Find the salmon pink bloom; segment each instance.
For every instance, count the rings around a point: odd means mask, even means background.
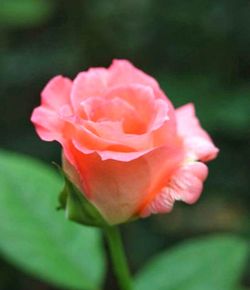
[[[204,162],[214,159],[218,152],[208,134],[202,129],[196,116],[193,104],[188,104],[182,107],[175,109],[160,87],[156,80],[133,66],[128,60],[114,60],[109,68],[93,68],[79,73],[73,81],[61,76],[57,76],[50,80],[43,91],[41,105],[34,110],[31,118],[41,139],[48,141],[58,141],[63,147],[63,168],[70,178],[109,223],[114,224],[124,222],[134,217],[145,217],[151,214],[170,212],[176,199],[191,204],[196,202],[200,195],[208,170]]]

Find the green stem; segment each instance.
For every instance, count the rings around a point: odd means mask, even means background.
[[[125,255],[121,238],[120,233],[118,227],[112,226],[113,227],[109,227],[105,228],[105,232],[107,239],[110,252],[113,265],[113,269],[116,275],[121,290],[132,290],[132,281],[128,267],[127,260]]]

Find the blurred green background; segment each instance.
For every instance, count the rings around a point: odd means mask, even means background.
[[[128,58],[138,67],[157,78],[167,95],[177,107],[188,102],[194,102],[203,127],[208,130],[221,151],[217,160],[209,164],[210,174],[200,201],[192,207],[182,204],[176,204],[175,210],[169,215],[157,216],[122,227],[131,266],[134,272],[153,254],[179,241],[205,233],[216,232],[233,232],[250,240],[249,148],[250,88],[250,2],[246,0],[193,0],[189,1],[141,0],[80,1],[54,0],[0,0],[0,62],[1,66],[0,81],[0,147],[7,149],[28,154],[48,162],[60,160],[60,147],[56,144],[43,142],[37,137],[29,119],[32,109],[40,103],[40,92],[48,80],[55,75],[62,74],[72,78],[80,71],[92,66],[108,66],[113,58]],[[0,259],[0,289],[31,289],[51,290],[55,288],[24,273],[4,259]],[[250,286],[250,272],[248,268],[242,281],[246,286]]]

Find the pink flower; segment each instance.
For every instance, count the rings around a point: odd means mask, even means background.
[[[181,200],[190,204],[196,202],[199,197],[208,172],[207,166],[203,163],[216,157],[218,150],[214,145],[209,136],[201,127],[195,115],[194,105],[188,104],[175,110],[171,102],[160,88],[156,80],[133,66],[130,62],[123,60],[114,60],[110,68],[91,68],[87,71],[79,73],[73,81],[61,76],[56,76],[50,81],[42,92],[42,104],[34,110],[31,118],[41,139],[48,141],[56,140],[62,145],[64,160],[64,169],[89,200],[110,224],[121,223],[133,217],[144,217],[154,213],[166,213],[171,211],[175,200]]]

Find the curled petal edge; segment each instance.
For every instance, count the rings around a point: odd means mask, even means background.
[[[200,123],[195,114],[195,109],[193,104],[189,103],[181,107],[176,110],[177,130],[179,135],[183,138],[184,143],[188,156],[196,160],[209,161],[215,158],[218,154],[219,150],[213,143],[210,137],[206,132],[201,126]]]
[[[142,217],[146,217],[152,214],[163,213],[167,213],[171,211],[176,200],[181,200],[189,204],[195,203],[199,198],[203,188],[203,183],[207,177],[208,173],[208,169],[205,164],[197,161],[193,161],[182,165],[173,175],[167,186],[163,188],[149,204],[138,213]]]

